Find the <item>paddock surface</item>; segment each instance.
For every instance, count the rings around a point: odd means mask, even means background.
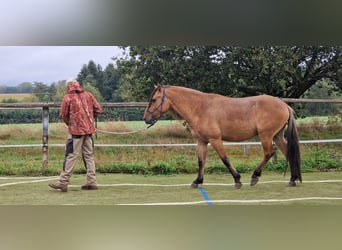
[[[243,187],[239,190],[235,190],[233,180],[229,174],[207,174],[202,187],[198,189],[190,189],[189,185],[195,177],[194,175],[151,176],[116,174],[98,174],[97,177],[99,189],[92,191],[84,191],[79,188],[87,178],[83,175],[73,175],[67,194],[49,188],[47,184],[56,181],[59,177],[18,177],[4,176],[0,177],[0,205],[126,205],[150,205],[170,205],[203,205],[207,206],[226,205],[299,205],[327,205],[342,205],[342,172],[314,173],[303,173],[303,183],[298,183],[296,187],[287,187],[289,175],[284,177],[281,173],[266,173],[261,178],[259,183],[252,188],[249,184],[250,174],[242,174]]]

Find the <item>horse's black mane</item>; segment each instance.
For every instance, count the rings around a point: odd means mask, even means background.
[[[149,103],[157,90],[157,88],[154,88],[154,89],[151,94],[149,99]]]
[[[154,88],[154,89],[151,94],[149,99],[149,103],[156,92],[158,88]],[[160,86],[163,88],[167,88],[171,85],[164,85]]]

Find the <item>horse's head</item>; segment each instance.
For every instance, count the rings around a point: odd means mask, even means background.
[[[155,88],[152,93],[147,107],[144,113],[144,117],[143,118],[146,124],[154,124],[162,115],[163,114],[169,110],[169,104],[167,100],[166,101],[165,91],[165,87],[159,84],[155,86]]]

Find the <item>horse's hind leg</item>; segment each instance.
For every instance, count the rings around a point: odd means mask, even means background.
[[[252,176],[250,185],[253,186],[257,184],[262,171],[262,170],[271,157],[275,154],[275,151],[273,150],[272,141],[272,137],[271,139],[267,139],[261,140],[262,145],[264,153],[264,157],[262,161],[257,167],[254,171]]]
[[[275,143],[280,149],[284,155],[287,160],[288,149],[287,148],[287,142],[284,137],[284,129],[283,129],[274,137],[274,141]],[[291,186],[296,186],[296,182],[295,181],[291,179],[288,185]],[[292,179],[292,176],[291,177]]]
[[[218,154],[222,161],[229,170],[233,177],[235,182],[235,188],[237,189],[241,188],[242,184],[240,180],[241,176],[240,175],[231,163],[229,159],[223,144],[221,140],[210,140],[210,142],[211,144]]]
[[[198,174],[197,178],[193,181],[190,187],[193,188],[198,188],[199,183],[200,184],[203,184],[204,174],[204,168],[206,159],[207,147],[207,143],[199,141],[198,142],[198,148],[197,146],[198,154],[198,165],[199,169],[198,170]]]
[[[274,141],[277,146],[281,151],[284,155],[286,158],[287,156],[287,143],[284,137],[284,127],[282,130],[277,133],[273,140],[274,140]]]

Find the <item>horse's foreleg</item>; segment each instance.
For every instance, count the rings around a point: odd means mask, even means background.
[[[250,185],[253,186],[257,184],[262,171],[262,170],[271,157],[275,154],[275,153],[274,149],[273,151],[272,140],[267,140],[263,141],[262,140],[262,145],[264,152],[264,157],[262,161],[257,167],[254,171],[252,176]]]
[[[203,142],[198,142],[198,168],[198,175],[196,179],[192,182],[191,187],[192,188],[198,188],[198,185],[203,184],[204,174],[204,170],[206,158],[207,148],[207,143]]]
[[[211,140],[210,142],[213,147],[216,151],[224,164],[228,169],[232,175],[234,179],[235,183],[235,188],[237,189],[241,188],[242,184],[240,180],[241,176],[231,163],[229,159],[223,144],[221,140]]]

